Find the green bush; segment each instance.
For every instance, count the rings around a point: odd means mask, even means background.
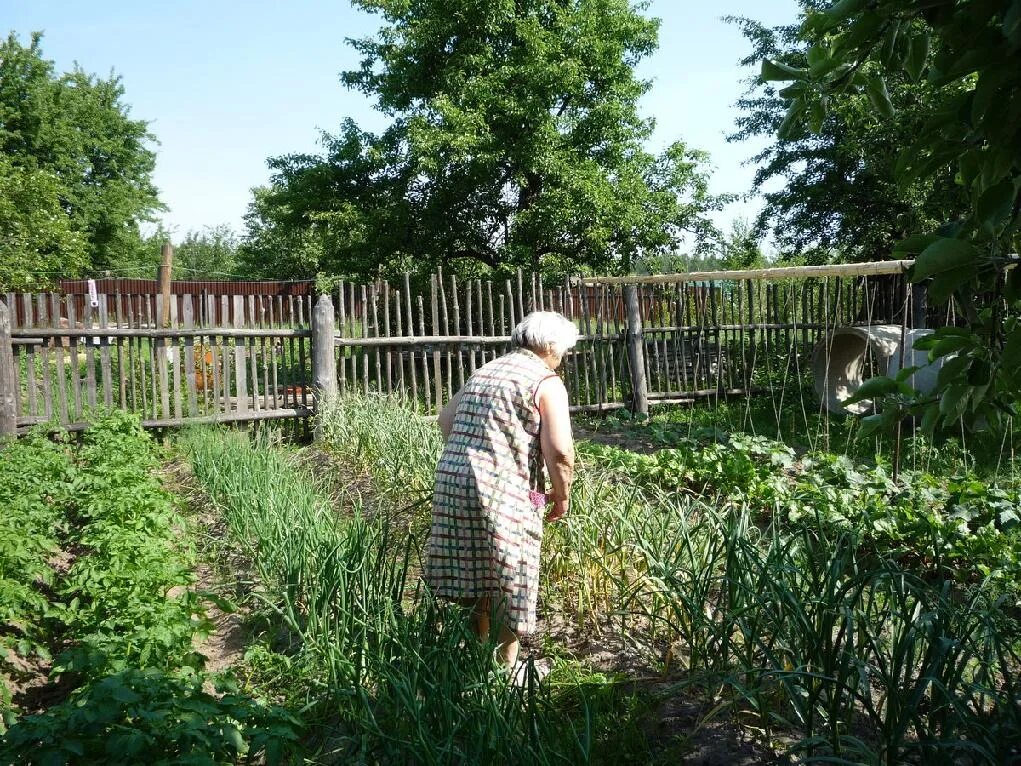
[[[0,764],[39,764],[176,763],[227,764],[261,755],[270,764],[281,762],[285,746],[296,742],[301,731],[296,719],[279,708],[237,694],[231,686],[220,686],[215,696],[203,690],[203,676],[190,672],[170,674],[154,669],[133,669],[117,672],[77,691],[69,699],[42,714],[26,716],[15,725],[0,744]]]

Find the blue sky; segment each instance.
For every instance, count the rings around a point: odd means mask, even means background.
[[[77,62],[88,72],[121,75],[132,117],[147,120],[159,142],[154,179],[168,208],[163,221],[177,233],[225,223],[239,231],[252,187],[268,181],[267,158],[278,154],[318,151],[319,130],[334,131],[347,116],[366,129],[379,130],[385,123],[367,98],[342,87],[339,72],[357,66],[357,56],[344,39],[373,34],[377,18],[353,8],[346,1],[237,2],[181,0],[172,3],[52,0],[0,0],[0,31],[14,31],[26,43],[32,30],[44,31],[43,52],[62,72]],[[640,65],[638,74],[654,83],[642,103],[643,114],[656,118],[657,127],[649,148],[656,150],[677,139],[712,153],[714,192],[748,192],[754,170],[741,164],[758,149],[756,144],[727,144],[724,137],[733,127],[736,111],[732,105],[746,87],[741,81],[751,73],[736,64],[749,48],[735,27],[720,20],[725,15],[746,15],[770,24],[789,23],[798,16],[796,0],[653,0],[647,13],[662,20],[659,50]],[[755,215],[757,202],[736,202],[718,218],[725,228],[734,217]]]

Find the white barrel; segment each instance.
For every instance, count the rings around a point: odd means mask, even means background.
[[[873,410],[873,402],[865,400],[845,406],[844,402],[854,394],[866,379],[866,360],[870,351],[874,364],[873,374],[893,377],[901,368],[920,367],[909,379],[910,385],[923,393],[934,390],[943,359],[938,359],[930,365],[927,351],[913,349],[915,340],[932,333],[931,329],[909,329],[904,332],[904,353],[901,349],[902,327],[895,325],[875,325],[873,326],[836,328],[828,338],[819,342],[814,349],[812,360],[813,384],[817,394],[830,412],[841,414],[865,414]]]

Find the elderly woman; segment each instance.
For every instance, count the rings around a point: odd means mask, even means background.
[[[488,639],[491,619],[498,620],[498,657],[510,669],[516,664],[520,636],[535,630],[539,561],[544,519],[553,522],[567,513],[575,456],[566,389],[555,372],[565,353],[577,343],[578,331],[571,321],[555,312],[532,312],[512,332],[513,351],[480,367],[440,413],[439,422],[445,444],[437,469],[425,577],[436,595],[474,608],[475,630],[483,641]],[[547,492],[544,466],[552,488]]]

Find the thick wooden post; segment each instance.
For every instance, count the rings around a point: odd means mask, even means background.
[[[312,346],[313,380],[315,391],[315,401],[317,412],[321,402],[336,395],[338,390],[337,373],[334,351],[334,307],[329,294],[322,294],[315,306],[312,318]],[[319,437],[319,426],[317,425],[315,436]]]
[[[648,415],[649,408],[647,382],[645,372],[644,343],[637,287],[633,284],[624,285],[624,297],[627,315],[626,343],[629,362],[632,388],[632,412],[644,416]]]
[[[915,329],[925,329],[927,324],[927,285],[924,283],[916,283],[911,285],[912,324],[910,325]]]
[[[0,302],[0,439],[16,434],[17,419],[16,390],[19,381],[14,361],[12,345],[10,311],[5,303]]]
[[[174,253],[172,245],[168,242],[164,242],[161,249],[162,260],[158,272],[158,286],[162,301],[160,327],[169,328],[171,313],[170,307],[171,295],[171,284],[173,257]]]

